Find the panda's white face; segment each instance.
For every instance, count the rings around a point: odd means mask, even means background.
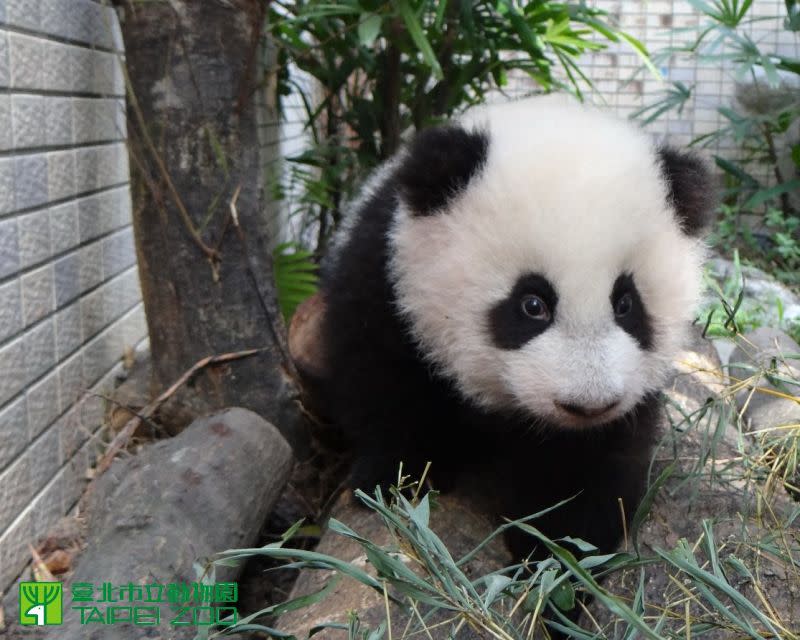
[[[514,408],[550,424],[577,427],[606,423],[632,410],[646,393],[658,389],[683,341],[699,292],[703,244],[681,230],[654,147],[641,132],[606,115],[555,100],[539,99],[479,111],[463,125],[484,132],[488,153],[478,172],[438,211],[421,215],[404,199],[390,232],[391,270],[398,304],[422,350],[436,368],[455,382],[464,396],[485,407]]]

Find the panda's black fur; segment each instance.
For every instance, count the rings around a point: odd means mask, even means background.
[[[573,499],[534,522],[549,537],[574,536],[588,541],[605,551],[614,550],[623,532],[621,509],[630,519],[644,491],[659,414],[657,394],[648,392],[631,411],[609,423],[589,429],[562,429],[515,409],[487,408],[465,397],[451,380],[430,363],[410,330],[408,318],[399,312],[391,261],[389,236],[401,198],[414,216],[447,215],[447,203],[483,170],[492,136],[454,124],[421,132],[399,157],[387,166],[358,207],[350,230],[325,266],[321,291],[327,309],[321,335],[331,377],[322,383],[324,412],[350,437],[355,455],[351,476],[351,486],[368,490],[395,483],[400,461],[405,473],[417,478],[430,460],[433,486],[445,491],[455,488],[481,497],[498,518],[521,518],[568,498]],[[662,149],[659,159],[678,221],[688,233],[697,233],[704,225],[711,191],[707,173],[697,158]],[[516,532],[507,539],[516,557],[541,556],[531,538]],[[636,338],[645,350],[651,337],[644,333]]]

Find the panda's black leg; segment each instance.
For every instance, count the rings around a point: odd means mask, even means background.
[[[575,497],[569,502],[528,523],[553,540],[567,536],[580,539],[597,547],[596,554],[611,553],[616,549],[622,537],[624,529],[617,500],[609,494],[586,492]],[[506,542],[513,556],[521,559],[529,556],[535,560],[540,560],[550,555],[547,547],[532,535],[520,529],[511,529],[506,532]],[[538,506],[530,509],[518,509],[514,511],[520,517],[542,509]],[[577,548],[562,541],[557,542],[578,557],[582,555]],[[637,500],[632,499],[625,504],[636,504]]]
[[[368,451],[360,451],[353,463],[349,481],[351,486],[355,489],[360,489],[371,495],[379,485],[385,497],[388,495],[389,487],[397,483],[398,465],[393,456],[387,455],[382,452]]]
[[[424,471],[426,462],[426,453],[430,453],[420,446],[414,447],[410,438],[399,437],[393,440],[370,440],[362,441],[357,449],[350,476],[350,485],[354,488],[358,488],[372,495],[376,486],[380,486],[383,496],[388,498],[390,486],[397,486],[399,477],[400,467],[402,462],[402,474],[411,481],[419,480]]]

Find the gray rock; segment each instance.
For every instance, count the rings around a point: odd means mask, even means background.
[[[772,427],[800,420],[800,404],[789,399],[777,396],[770,392],[778,392],[795,396],[800,395],[800,384],[793,384],[787,380],[800,380],[800,360],[786,356],[800,356],[800,346],[787,334],[777,329],[762,327],[751,332],[739,339],[735,348],[730,357],[729,375],[733,378],[750,381],[736,396],[737,407],[745,412],[745,417],[749,418],[753,429]]]

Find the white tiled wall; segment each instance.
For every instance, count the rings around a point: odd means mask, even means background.
[[[670,112],[648,125],[648,130],[659,136],[664,136],[677,145],[683,145],[726,124],[725,120],[717,111],[717,107],[729,105],[733,102],[737,79],[734,67],[728,63],[698,63],[687,56],[675,55],[657,63],[665,80],[660,80],[643,70],[640,59],[629,45],[620,42],[601,52],[590,53],[581,58],[581,68],[594,83],[598,91],[588,99],[601,104],[606,104],[624,116],[656,101],[671,81],[679,81],[693,88],[693,95],[681,114]],[[697,34],[696,28],[709,20],[700,14],[685,0],[592,0],[589,5],[606,11],[621,28],[638,39],[654,55],[668,48],[677,47],[693,41]],[[800,58],[800,34],[782,28],[786,13],[783,0],[757,0],[752,4],[747,21],[736,30],[751,37],[763,52]],[[735,155],[735,147],[731,140],[724,140],[709,147],[709,151]],[[531,88],[528,79],[516,78],[515,92],[522,92]]]
[[[137,345],[146,335],[132,231],[126,131],[121,34],[114,10],[91,0],[0,0],[0,594],[29,560],[28,545],[77,502],[89,456],[87,441],[102,421],[102,399],[85,391],[107,388],[125,347]]]

